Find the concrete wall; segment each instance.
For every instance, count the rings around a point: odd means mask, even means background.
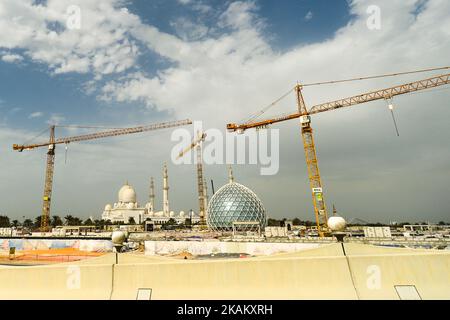
[[[51,300],[66,299],[109,299],[112,288],[113,268],[112,264],[98,264],[94,265],[61,265],[30,267],[8,267],[0,268],[0,300],[17,299],[47,299]]]
[[[332,244],[318,248],[296,252],[251,258],[216,260],[178,260],[170,258],[124,254],[118,256],[111,254],[77,263],[68,263],[50,266],[22,267],[0,267],[0,299],[135,299],[139,288],[152,288],[152,299],[400,299],[394,286],[403,285],[414,285],[422,299],[450,299],[450,252],[446,251],[400,249],[383,248],[357,244],[345,244],[345,255],[341,244]]]
[[[423,299],[450,299],[450,254],[445,251],[440,251],[421,249],[414,250],[408,249],[395,248],[387,250],[383,248],[365,245],[351,244],[346,244],[345,246],[349,261],[349,267],[352,273],[357,293],[360,299],[400,299],[394,286],[415,286],[418,293]]]
[[[198,299],[202,300],[215,299],[356,299],[347,267],[347,263],[344,257],[333,257],[331,258],[298,258],[257,260],[249,259],[213,261],[191,261],[187,263],[128,264],[117,265],[114,271],[115,277],[114,286],[121,289],[114,290],[112,299],[132,299],[136,296],[137,288],[152,288],[152,299]],[[328,268],[331,264],[334,268]]]

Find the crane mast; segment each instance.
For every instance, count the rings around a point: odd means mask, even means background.
[[[204,192],[204,197],[205,211],[207,214],[207,208],[209,199],[208,194],[208,190],[206,178],[203,180]]]
[[[50,128],[50,136],[47,154],[46,168],[44,190],[43,199],[43,203],[41,221],[41,231],[44,232],[47,230],[49,222],[51,201],[52,194],[53,176],[54,171],[55,155],[55,127],[53,124]]]
[[[186,153],[194,148],[195,148],[196,156],[197,181],[198,192],[199,210],[200,223],[202,226],[206,225],[207,208],[206,189],[205,191],[206,185],[205,181],[203,177],[203,168],[202,149],[201,145],[203,141],[204,141],[206,137],[206,133],[202,133],[198,132],[197,137],[190,145],[179,153],[178,158],[182,157]]]
[[[48,230],[52,196],[52,189],[54,172],[55,156],[55,148],[57,144],[67,144],[72,142],[76,142],[96,139],[144,132],[154,130],[180,126],[185,125],[192,124],[191,120],[187,119],[185,120],[168,122],[143,126],[117,129],[82,135],[55,139],[55,125],[50,126],[50,137],[49,141],[44,143],[23,145],[13,144],[13,150],[21,152],[24,150],[30,150],[41,147],[48,146],[47,156],[45,180],[42,211],[41,222],[41,231],[44,232]]]
[[[203,175],[202,156],[201,152],[202,150],[199,142],[196,147],[197,165],[196,163],[197,169],[197,179],[198,193],[199,209],[199,213],[201,225],[205,225],[205,201],[204,188],[203,181],[204,183]]]
[[[327,230],[327,214],[325,202],[323,196],[323,189],[318,165],[318,161],[314,142],[313,131],[311,124],[310,117],[303,98],[301,85],[297,85],[295,89],[299,114],[301,114],[300,121],[301,127],[301,131],[305,154],[305,157],[309,179],[312,196],[318,234],[322,237]]]

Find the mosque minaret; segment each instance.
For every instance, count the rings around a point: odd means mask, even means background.
[[[154,212],[154,201],[155,197],[154,188],[154,181],[153,177],[151,177],[150,184],[149,205],[149,208],[148,208],[150,212]]]
[[[168,165],[164,164],[163,173],[163,214],[165,217],[169,217],[170,215],[169,203],[168,192],[169,188],[168,181],[168,175],[167,166]]]

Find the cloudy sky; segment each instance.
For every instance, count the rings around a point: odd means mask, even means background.
[[[243,121],[297,84],[412,70],[450,65],[450,2],[446,0],[352,1],[299,0],[285,1],[129,0],[1,0],[0,9],[0,212],[13,218],[34,217],[40,214],[45,164],[45,148],[22,153],[12,152],[11,144],[45,140],[48,133],[34,139],[50,124],[119,127],[181,119],[202,120],[204,129],[217,128],[224,132],[226,123]],[[399,97],[394,100],[400,138],[396,135],[386,102],[379,101],[313,116],[313,124],[327,207],[334,203],[342,216],[370,221],[450,221],[450,168],[449,89],[443,88]],[[71,144],[66,152],[63,146],[57,149],[52,214],[100,217],[104,204],[116,201],[118,188],[127,180],[136,188],[139,203],[147,202],[149,177],[154,175],[157,188],[156,208],[161,209],[162,164],[168,161],[171,207],[174,211],[197,209],[196,174],[193,165],[174,165],[169,158],[175,142],[171,141],[171,129],[136,135]],[[270,216],[309,219],[314,218],[299,126],[296,120],[273,126],[280,134],[280,171],[274,176],[261,176],[259,165],[234,165],[236,180],[251,188],[260,196]],[[434,73],[304,88],[305,101],[310,105],[439,74]],[[226,165],[209,165],[204,168],[207,180],[213,179],[216,189],[226,182]],[[273,114],[296,111],[293,94],[274,107]],[[373,4],[380,10],[379,28],[373,28]],[[57,128],[57,136],[64,136],[87,131]]]

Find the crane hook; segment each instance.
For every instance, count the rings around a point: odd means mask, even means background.
[[[68,143],[65,143],[65,165],[67,162],[67,157],[68,147]]]
[[[392,97],[388,98],[386,100],[387,104],[388,102],[388,107],[391,113],[391,114],[393,121],[397,136],[399,136],[399,133],[395,117],[394,112],[393,113],[394,106]]]

